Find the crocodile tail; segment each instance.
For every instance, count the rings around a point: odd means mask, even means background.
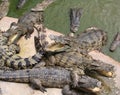
[[[29,81],[29,71],[27,70],[22,70],[10,71],[6,71],[0,70],[0,80],[12,82],[17,82],[28,83]]]
[[[36,54],[30,57],[26,58],[22,58],[20,57],[16,59],[12,56],[12,57],[7,56],[4,58],[6,65],[6,66],[10,67],[14,69],[22,69],[31,68],[35,65],[41,61],[43,54],[42,50],[41,52],[39,52]],[[5,55],[4,54],[4,56],[5,56]]]
[[[42,51],[42,46],[39,41],[39,38],[35,36],[34,39],[34,44],[36,52],[40,51],[41,49]]]

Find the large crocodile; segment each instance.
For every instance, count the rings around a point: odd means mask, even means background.
[[[67,46],[68,46],[73,50],[71,51],[76,51],[82,53],[87,53],[93,50],[101,50],[102,46],[104,46],[106,44],[107,40],[107,36],[106,32],[96,27],[91,27],[87,29],[83,32],[73,37],[65,36],[57,36],[51,35],[49,36],[51,39],[52,40],[56,41],[54,42],[60,44]],[[43,35],[45,35],[44,33]]]
[[[43,0],[43,2],[41,2],[41,3],[37,5],[28,12],[24,14],[24,15],[19,18],[18,23],[29,25],[30,23],[32,27],[33,26],[35,25],[33,24],[41,24],[43,21],[43,13],[46,8],[56,0]]]
[[[0,80],[3,80],[13,82],[28,83],[30,82],[34,87],[35,88],[41,90],[42,92],[46,91],[44,87],[50,87],[55,88],[53,87],[61,88],[65,86],[66,85],[70,85],[72,89],[72,86],[73,82],[72,84],[71,74],[70,74],[71,72],[63,68],[57,67],[59,68],[55,67],[56,68],[52,67],[41,67],[43,68],[38,68],[22,70],[10,71],[0,71]],[[87,92],[87,91],[94,92],[99,92],[101,88],[101,82],[96,79],[90,77],[85,75],[81,76],[79,76],[78,85],[74,88],[78,88],[79,90],[83,90]]]

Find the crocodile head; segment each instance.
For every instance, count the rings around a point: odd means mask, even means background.
[[[101,81],[98,80],[88,76],[84,75],[80,77],[78,82],[78,86],[77,89],[78,89],[89,92],[95,92],[93,93],[98,92],[101,90],[102,86],[102,85]]]
[[[82,11],[82,8],[71,8],[70,11],[70,31],[74,33],[77,32],[80,25],[80,20],[82,13],[83,9]]]
[[[94,71],[103,76],[110,77],[114,77],[115,75],[115,70],[113,65],[109,64],[99,61],[94,60],[92,63],[90,63],[89,67],[85,70],[92,72],[90,71]]]

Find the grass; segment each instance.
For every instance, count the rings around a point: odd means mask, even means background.
[[[110,43],[111,43],[113,38],[116,33],[120,31],[120,18],[119,20],[120,14],[120,7],[119,5],[120,1],[118,0],[56,0],[56,2],[55,2],[47,8],[44,14],[45,18],[45,25],[49,28],[60,32],[66,34],[69,32],[69,9],[72,7],[79,7],[83,8],[83,14],[81,18],[81,22],[78,34],[80,32],[81,32],[87,28],[92,26],[96,26],[104,30],[108,33],[108,40],[107,45],[103,48],[104,53],[112,57],[116,60],[120,61],[120,47],[118,47],[116,51],[112,53],[109,50]],[[11,6],[10,5],[10,10],[8,14],[8,16],[15,17],[19,17],[27,11],[32,7],[39,2],[43,1],[41,0],[28,0],[24,7],[22,9],[18,10],[16,9],[16,5],[18,2],[18,0],[10,0]]]

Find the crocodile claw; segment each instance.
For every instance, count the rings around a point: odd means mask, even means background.
[[[44,92],[48,92],[47,91],[42,85],[39,90],[44,93]]]

